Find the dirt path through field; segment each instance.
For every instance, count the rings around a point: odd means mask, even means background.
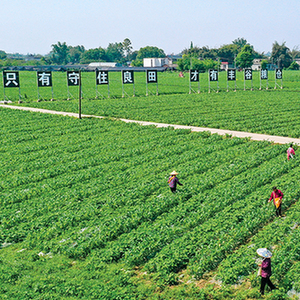
[[[172,127],[176,129],[187,129],[193,132],[197,132],[208,131],[212,133],[216,133],[222,135],[229,135],[243,138],[248,137],[254,140],[261,141],[266,140],[271,141],[275,143],[282,144],[286,144],[291,143],[295,144],[300,145],[300,139],[287,137],[276,136],[263,134],[259,134],[239,131],[228,130],[209,128],[190,126],[179,125],[160,123],[141,121],[124,119],[120,118],[118,119],[127,123],[137,123],[141,125],[153,125],[157,127]],[[35,108],[0,104],[0,107],[30,111],[42,113],[59,114],[57,115],[69,116],[78,118],[78,113],[63,112],[44,109]],[[104,118],[106,117],[91,115],[82,115],[82,117]]]

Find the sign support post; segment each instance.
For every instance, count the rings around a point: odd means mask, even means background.
[[[81,101],[82,95],[81,80],[81,71],[79,71],[79,119],[81,119]]]

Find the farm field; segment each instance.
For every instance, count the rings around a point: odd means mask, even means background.
[[[273,281],[280,289],[274,292],[267,292],[265,299],[298,299],[300,291],[300,232],[299,225],[300,167],[297,159],[286,162],[286,146],[210,134],[206,132],[200,133],[124,123],[115,120],[86,118],[81,120],[66,117],[11,110],[0,107],[1,144],[0,211],[0,294],[3,299],[259,299],[256,248],[267,247],[273,252]],[[274,208],[268,201],[274,184],[284,192],[284,218],[276,218]],[[175,195],[171,193],[167,184],[168,174],[175,169],[182,184]],[[72,101],[37,102],[58,107],[63,104],[76,105]],[[130,98],[122,101],[138,100]]]
[[[254,90],[243,90],[242,72],[238,72],[237,91],[226,92],[225,72],[220,72],[220,92],[207,93],[207,74],[201,74],[200,83],[206,84],[200,94],[188,94],[188,78],[179,78],[177,73],[162,73],[158,75],[162,78],[159,84],[159,96],[145,96],[145,84],[142,80],[145,74],[139,72],[136,76],[136,85],[135,89],[137,97],[127,96],[122,99],[121,81],[116,78],[121,74],[112,72],[111,76],[115,79],[110,87],[111,97],[107,99],[107,86],[101,86],[101,93],[106,98],[95,99],[94,73],[83,73],[83,90],[82,113],[102,116],[186,125],[225,129],[292,137],[300,138],[300,114],[299,110],[300,104],[299,94],[300,88],[300,71],[284,71],[283,89],[274,89],[274,82],[269,80],[269,89],[259,90],[259,80],[254,81]],[[76,88],[72,91],[74,98],[66,102],[67,94],[66,84],[61,77],[67,75],[63,73],[54,73],[60,85],[58,91],[54,91],[57,101],[47,101],[37,102],[36,87],[34,83],[36,74],[31,71],[21,75],[31,84],[31,90],[27,92],[24,105],[61,111],[78,112],[78,89]],[[133,91],[132,85],[124,87],[130,96],[129,90]],[[152,84],[152,90],[155,94],[156,86]],[[274,77],[270,71],[269,78]],[[16,90],[8,92],[16,93]]]

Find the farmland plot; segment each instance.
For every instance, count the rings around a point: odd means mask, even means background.
[[[95,89],[92,74],[85,74],[87,82],[86,90],[83,94],[82,107],[82,113],[102,116],[158,122],[173,124],[189,125],[213,128],[217,128],[292,137],[300,138],[300,114],[298,108],[300,104],[298,95],[299,91],[299,72],[286,71],[289,79],[287,85],[283,90],[277,89],[246,91],[240,89],[236,92],[231,92],[210,93],[204,92],[190,95],[182,90],[183,84],[175,73],[162,73],[165,88],[171,89],[158,96],[152,96],[145,97],[141,90],[139,97],[115,97],[107,98],[95,99]],[[68,112],[78,112],[78,91],[71,92],[76,96],[72,100],[66,101],[66,97],[59,93],[66,92],[66,87],[61,83],[57,89],[57,102],[45,101],[37,102],[28,97],[22,105],[30,106]],[[143,80],[144,73],[137,76],[140,81],[140,86],[144,85]],[[111,76],[118,82],[117,72]],[[137,83],[136,91],[140,90]],[[56,79],[62,83],[62,78]],[[103,89],[102,94],[106,94]]]
[[[0,109],[1,117],[1,157],[0,192],[1,214],[0,239],[1,281],[0,294],[9,299],[73,299],[79,297],[89,299],[173,299],[183,294],[186,299],[208,299],[220,292],[207,288],[199,289],[194,283],[182,284],[179,276],[184,271],[193,283],[206,277],[212,272],[224,285],[226,291],[230,290],[230,296],[223,294],[223,299],[233,299],[230,284],[252,282],[253,291],[257,291],[255,260],[255,249],[262,246],[270,247],[274,253],[274,281],[281,287],[284,294],[291,290],[299,291],[299,281],[295,280],[299,273],[299,259],[298,200],[300,193],[300,168],[297,160],[286,161],[286,146],[215,135],[207,133],[191,133],[186,130],[158,129],[152,126],[146,127],[109,120],[77,119],[4,109]],[[285,218],[277,219],[272,205],[267,203],[273,185],[277,185],[285,194],[283,205]],[[184,185],[179,187],[176,195],[171,193],[166,183],[169,173],[174,169],[180,172],[179,178]],[[243,290],[240,299],[245,299],[249,296],[250,290]],[[174,289],[168,289],[169,284],[178,286]],[[280,281],[281,276],[285,276],[284,282]]]

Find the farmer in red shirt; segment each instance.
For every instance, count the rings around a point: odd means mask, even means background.
[[[290,160],[288,159],[293,158],[293,155],[295,155],[295,152],[293,148],[293,144],[291,144],[287,151],[287,159]]]
[[[273,192],[272,192],[270,197],[268,201],[269,203],[273,198],[273,202],[276,208],[276,215],[281,217],[281,206],[283,195],[283,194],[275,185],[273,188]]]

